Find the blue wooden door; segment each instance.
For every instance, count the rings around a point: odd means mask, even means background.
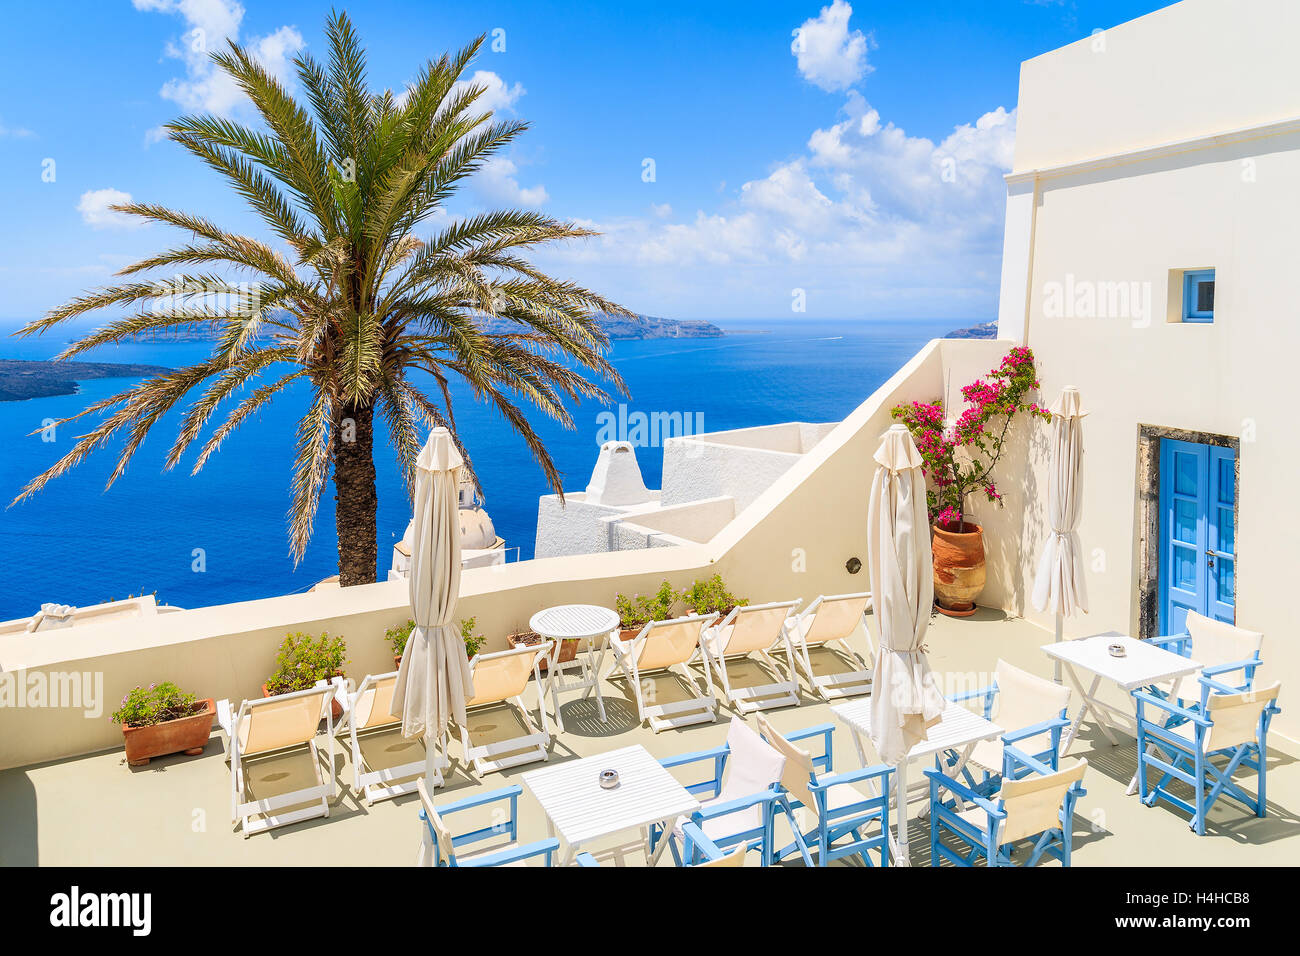
[[[1235,546],[1234,511],[1236,491],[1235,450],[1164,438],[1161,449],[1161,545],[1159,574],[1160,634],[1183,634],[1188,610],[1231,623],[1235,622]]]

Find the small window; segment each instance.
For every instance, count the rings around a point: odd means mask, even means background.
[[[1209,323],[1214,322],[1215,276],[1215,270],[1199,270],[1184,272],[1183,317],[1184,322]]]

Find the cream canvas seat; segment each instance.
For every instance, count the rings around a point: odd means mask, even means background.
[[[1007,749],[1008,772],[997,794],[990,798],[979,795],[936,770],[926,771],[931,787],[931,858],[934,866],[945,860],[961,866],[971,866],[982,856],[989,866],[1013,866],[1012,851],[1014,844],[1036,837],[1025,866],[1033,867],[1045,853],[1057,857],[1064,866],[1070,866],[1072,847],[1072,820],[1077,800],[1086,793],[1081,784],[1089,764],[1080,758],[1057,771],[1010,745]],[[940,841],[943,833],[951,834],[964,848],[953,849]],[[958,805],[949,804],[947,794],[957,797]],[[965,809],[964,800],[974,805]]]
[[[792,673],[787,680],[737,686],[732,682],[734,665],[746,659],[752,662],[757,658],[756,666],[772,675],[782,675],[768,652],[775,646],[781,646],[789,661],[793,654],[786,626],[786,618],[793,614],[800,600],[755,606],[736,607],[720,622],[704,631],[698,656],[708,655],[713,668],[713,674],[720,682],[727,700],[739,713],[748,713],[770,708],[799,705],[797,680]]]
[[[1155,639],[1154,643],[1190,657],[1202,665],[1202,672],[1182,677],[1174,687],[1172,698],[1199,706],[1202,695],[1201,674],[1220,682],[1246,689],[1253,685],[1254,672],[1261,659],[1263,636],[1262,632],[1248,630],[1189,611],[1186,620],[1187,634]]]
[[[469,662],[474,696],[466,701],[467,719],[460,731],[464,757],[481,774],[548,758],[549,726],[544,708],[540,664],[549,654],[553,642],[547,641],[539,644],[522,646],[505,651],[475,655]],[[487,710],[509,708],[517,715],[525,732],[511,737],[492,734],[500,727],[486,722]],[[540,728],[535,724],[523,698],[531,674],[536,683]]]
[[[335,733],[348,732],[352,758],[354,789],[369,804],[415,791],[418,777],[426,774],[426,764],[422,741],[401,737],[402,718],[391,713],[397,675],[396,671],[385,674],[366,676],[356,691],[348,693],[344,716]],[[419,759],[393,764],[389,760],[379,764],[374,758],[378,749],[404,756],[418,753]],[[436,767],[438,771],[433,781],[436,786],[442,784],[441,767],[446,766],[445,756],[440,756]]]
[[[1020,750],[1052,766],[1057,766],[1061,731],[1069,724],[1065,716],[1071,696],[1069,688],[1028,672],[999,659],[995,668],[995,685],[968,695],[957,695],[957,699],[978,695],[984,698],[984,716],[1005,730],[1001,739],[979,741],[972,749],[968,764],[985,771],[985,782],[975,788],[990,793],[989,777],[1003,774],[1005,744],[1010,743]],[[1026,737],[1025,731],[1035,731]]]
[[[245,701],[233,715],[229,700],[217,702],[218,722],[227,735],[232,786],[231,793],[232,822],[239,822],[244,836],[315,817],[329,817],[329,802],[335,795],[332,703],[338,687],[331,683],[292,693]],[[315,784],[267,796],[260,795],[264,789],[296,775],[285,761],[292,760],[296,752],[306,750]],[[326,773],[322,773],[316,739],[320,720],[326,720]],[[255,768],[263,762],[276,761],[273,771],[258,779]],[[248,765],[257,758],[254,768]]]
[[[871,592],[817,597],[802,613],[790,617],[786,625],[790,649],[787,657],[790,680],[797,680],[796,671],[802,669],[813,693],[826,700],[840,699],[870,693],[874,658],[874,651],[866,619],[866,612],[871,606]],[[810,651],[814,649],[826,649],[835,653],[848,670],[817,675]],[[865,658],[850,646],[850,638],[859,641],[867,649]]]
[[[710,657],[704,655],[705,685],[703,693],[686,665],[697,653],[704,630],[717,619],[717,614],[689,616],[666,621],[650,621],[631,641],[624,641],[616,634],[611,634],[608,645],[614,656],[609,671],[619,668],[631,689],[641,721],[648,721],[653,731],[716,720],[716,701],[711,689]],[[646,674],[673,674],[682,678],[689,695],[688,699],[659,703],[655,702],[659,693],[658,684],[646,678]]]

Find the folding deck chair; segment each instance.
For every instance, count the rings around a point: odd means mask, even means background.
[[[544,694],[540,674],[540,664],[550,652],[552,642],[546,641],[538,644],[521,646],[505,651],[476,655],[469,661],[474,696],[466,702],[467,720],[460,730],[464,758],[480,775],[547,758],[550,735],[544,703]],[[527,732],[508,739],[475,743],[475,737],[483,738],[486,732],[496,728],[480,722],[477,729],[471,726],[490,707],[513,706]],[[534,723],[522,696],[527,688],[530,673],[536,682],[540,728]]]
[[[338,689],[337,684],[329,683],[293,693],[243,701],[236,714],[227,699],[217,703],[218,723],[227,734],[231,779],[232,822],[238,822],[244,836],[316,817],[329,817],[329,801],[335,796],[332,702]],[[266,781],[257,779],[255,771],[262,761],[289,757],[298,750],[305,750],[316,781],[315,785],[260,798],[253,790],[262,791]],[[326,744],[326,773],[322,773],[316,738],[321,719],[327,721]],[[279,770],[267,777],[282,777],[284,766],[279,764]]]
[[[1206,833],[1206,814],[1220,796],[1230,796],[1261,818],[1266,816],[1267,733],[1272,716],[1280,712],[1276,704],[1281,682],[1243,692],[1204,676],[1201,701],[1195,710],[1140,690],[1132,692],[1137,704],[1138,744],[1138,790],[1145,805],[1152,806],[1161,799],[1193,815],[1189,825],[1199,836]],[[1232,778],[1242,767],[1257,774],[1256,796],[1252,799]],[[1190,786],[1194,795],[1192,803],[1178,796],[1169,787],[1174,780]],[[1163,713],[1164,718],[1150,719],[1147,707]]]
[[[758,659],[758,666],[767,668],[779,677],[782,673],[770,656],[769,650],[776,645],[782,646],[789,660],[793,655],[786,627],[786,618],[794,612],[800,600],[754,606],[737,606],[720,622],[704,631],[697,657],[708,656],[713,667],[713,673],[720,681],[727,700],[739,713],[750,713],[764,709],[799,705],[798,681],[792,674],[787,680],[733,687],[728,660],[736,664],[742,659]]]
[[[926,770],[930,783],[931,864],[938,867],[944,859],[959,866],[973,866],[981,856],[989,866],[1013,866],[1012,854],[1015,844],[1036,837],[1025,866],[1034,867],[1045,853],[1058,858],[1066,868],[1071,865],[1072,823],[1076,801],[1086,793],[1081,784],[1088,765],[1086,760],[1079,758],[1058,771],[1008,744],[1005,748],[1006,770],[999,792],[993,797],[983,796],[937,770]],[[947,831],[969,849],[962,853],[943,844],[940,835]],[[966,810],[960,801],[968,801],[974,805]],[[957,799],[950,802],[945,792]]]
[[[352,758],[354,790],[370,804],[415,791],[417,778],[425,774],[427,767],[422,742],[401,737],[402,718],[390,714],[397,675],[395,671],[386,674],[366,676],[355,692],[348,692],[344,715],[335,730],[335,734],[348,733]],[[390,740],[387,750],[410,753],[417,749],[421,759],[392,766],[373,765],[365,752],[382,746],[379,742],[386,737]],[[437,757],[435,785],[442,785],[441,768],[447,766],[445,751]]]
[[[696,655],[704,629],[717,619],[716,613],[683,617],[666,621],[651,621],[629,642],[612,633],[608,639],[613,658],[606,677],[618,667],[632,690],[640,721],[648,721],[655,734],[667,728],[715,721],[717,703],[711,689],[710,657],[704,655],[705,687],[702,693],[686,664]],[[645,676],[657,672],[682,677],[691,699],[660,704],[649,702],[657,691],[657,686]],[[672,668],[680,668],[678,675]]]
[[[788,658],[790,680],[797,680],[796,671],[803,670],[813,693],[828,701],[870,693],[874,661],[874,651],[866,619],[866,612],[871,606],[871,592],[818,597],[801,613],[790,618],[786,627],[792,652]],[[820,649],[832,651],[849,667],[848,671],[818,675],[815,671],[809,649]],[[866,659],[850,646],[849,639],[858,636],[868,653]]]
[[[437,807],[432,802],[423,778],[416,783],[421,802],[421,840],[418,865],[429,867],[475,867],[524,866],[530,859],[542,857],[544,866],[550,867],[559,845],[559,839],[550,838],[522,845],[518,843],[518,798],[523,789],[517,785],[479,794]],[[446,819],[453,814],[491,806],[495,804],[509,804],[509,816],[502,819],[499,810],[492,812],[490,825],[454,834]],[[495,839],[500,841],[490,847],[467,854],[460,851],[462,847]]]

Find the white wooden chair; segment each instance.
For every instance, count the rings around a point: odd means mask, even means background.
[[[366,676],[358,688],[346,694],[345,713],[336,729],[335,734],[348,733],[352,757],[354,790],[370,804],[415,791],[417,779],[425,774],[427,768],[422,749],[420,760],[393,766],[372,766],[362,746],[363,741],[374,746],[376,739],[397,733],[401,748],[422,747],[422,743],[399,737],[403,718],[390,714],[397,676],[396,671],[386,674]],[[443,784],[441,768],[447,765],[445,757],[439,756],[434,785]]]
[[[797,678],[792,673],[787,680],[744,686],[733,686],[728,663],[757,657],[760,666],[765,666],[778,676],[782,673],[769,653],[771,648],[779,646],[784,650],[788,661],[794,657],[786,626],[786,619],[793,614],[801,602],[796,600],[755,606],[736,607],[720,622],[704,631],[697,657],[710,657],[714,676],[720,680],[727,701],[741,714],[778,707],[799,705]]]
[[[648,722],[655,733],[668,728],[715,721],[717,701],[712,692],[709,656],[704,657],[705,687],[702,693],[687,665],[697,653],[704,629],[718,619],[715,613],[647,623],[634,640],[626,641],[611,633],[608,645],[614,656],[608,672],[618,667],[630,686],[637,706],[639,720]],[[648,702],[655,692],[655,684],[644,676],[656,672],[682,677],[691,699],[660,704]],[[674,674],[672,668],[680,668],[680,674]]]
[[[217,703],[218,723],[227,734],[232,786],[231,795],[232,822],[239,822],[244,836],[316,817],[329,817],[329,801],[335,796],[332,702],[338,687],[331,683],[292,693],[244,701],[235,714],[228,699]],[[254,758],[277,758],[305,748],[316,780],[315,785],[261,798],[249,792],[251,771],[247,764]],[[321,719],[327,720],[326,757],[327,773],[322,774],[316,738]],[[299,807],[284,813],[273,812],[287,807]]]
[[[466,701],[467,715],[466,723],[460,729],[464,757],[480,775],[547,758],[550,735],[544,704],[540,665],[550,652],[553,642],[546,641],[535,645],[524,645],[505,651],[476,655],[469,661],[474,696]],[[512,738],[475,743],[474,718],[490,707],[513,706],[527,732]],[[531,674],[536,683],[540,728],[535,724],[523,698]],[[484,727],[480,724],[479,738],[483,736]]]
[[[790,617],[786,625],[791,650],[788,658],[790,679],[796,680],[796,668],[803,671],[813,692],[825,700],[840,699],[870,693],[874,661],[874,650],[866,620],[866,612],[871,606],[871,592],[817,597],[802,613]],[[818,648],[825,648],[838,654],[850,669],[842,672],[817,675],[809,651]],[[850,638],[859,638],[868,652],[865,658],[850,646]]]

